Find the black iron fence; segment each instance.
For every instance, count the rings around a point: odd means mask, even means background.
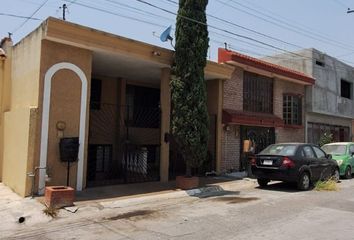
[[[90,110],[89,142],[88,161],[87,179],[88,186],[93,186],[124,183],[130,183],[150,181],[159,181],[160,146],[160,128],[161,114],[159,108],[154,108],[135,106],[121,106],[112,104],[90,103],[95,107]]]

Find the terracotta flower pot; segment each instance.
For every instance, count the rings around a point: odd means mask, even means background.
[[[73,188],[64,186],[50,186],[45,188],[45,203],[47,207],[58,208],[60,208],[69,206],[73,206],[73,204],[75,197],[75,191]]]
[[[176,184],[177,188],[179,188],[183,190],[187,190],[197,188],[199,185],[199,177],[193,177],[177,176],[176,179]]]

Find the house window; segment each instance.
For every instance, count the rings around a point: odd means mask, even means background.
[[[132,85],[127,85],[126,90],[126,119],[127,123],[130,127],[149,128],[159,128],[160,124],[160,90],[154,88],[144,87]]]
[[[283,98],[283,119],[285,124],[290,125],[301,125],[302,123],[302,101],[301,97],[292,95],[284,95]]]
[[[243,87],[243,110],[246,111],[252,112],[269,113],[273,113],[273,79],[271,78],[248,72],[244,72]]]
[[[321,61],[317,60],[316,59],[316,63],[315,61],[316,65],[323,67],[325,66],[325,63]]]
[[[344,80],[341,80],[341,97],[349,99],[352,99],[352,83],[349,82]]]
[[[102,81],[98,79],[91,79],[91,86],[90,109],[93,110],[100,110],[101,100],[101,99]]]

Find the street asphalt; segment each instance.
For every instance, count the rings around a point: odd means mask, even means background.
[[[116,200],[101,202],[90,202],[80,205],[77,213],[71,213],[65,210],[60,210],[58,217],[54,219],[44,216],[40,217],[42,205],[32,200],[15,199],[17,211],[11,210],[11,201],[7,200],[0,210],[0,239],[7,239],[135,239],[185,239],[202,240],[213,239],[262,240],[266,239],[299,240],[317,240],[354,239],[354,180],[342,180],[339,184],[339,190],[335,192],[319,192],[314,190],[305,192],[297,191],[295,186],[282,183],[272,183],[265,189],[259,189],[254,181],[239,180],[219,186],[218,191],[195,192],[191,194],[162,194],[147,198]],[[18,216],[27,212],[30,214],[24,223],[17,223]],[[0,186],[0,197],[4,198],[4,186]]]

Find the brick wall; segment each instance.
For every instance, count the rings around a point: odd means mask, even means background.
[[[223,129],[222,140],[222,154],[221,171],[224,172],[231,170],[237,170],[239,169],[240,161],[240,135],[239,137],[240,130],[240,126],[236,125],[231,125],[228,130]]]
[[[224,88],[223,105],[223,109],[243,110],[243,70],[240,68],[236,68],[232,75],[230,80],[224,82]]]
[[[223,172],[231,170],[238,170],[240,162],[240,138],[239,134],[240,130],[240,126],[236,125],[232,125],[227,132],[224,128],[222,136],[222,150],[221,171]],[[223,108],[224,109],[243,110],[243,69],[239,68],[235,68],[230,80],[224,82]]]
[[[283,119],[283,94],[285,93],[298,94],[303,96],[302,101],[302,108],[303,112],[302,117],[302,122],[304,126],[305,120],[304,107],[304,103],[305,87],[302,85],[282,80],[278,79],[275,79],[274,84],[274,102],[273,100],[274,108],[274,115],[275,115]],[[305,131],[304,127],[300,128],[290,128],[284,127],[286,128],[276,128],[276,143],[289,142],[305,142]]]
[[[222,138],[222,152],[221,171],[223,172],[233,170],[238,170],[240,165],[240,125],[230,125],[226,131],[224,126]],[[224,82],[223,108],[226,109],[239,110],[243,110],[243,69],[239,68],[236,68],[230,80]],[[302,85],[278,79],[274,79],[273,106],[274,115],[283,118],[283,93],[299,94],[304,96],[305,92],[305,87]],[[276,143],[285,142],[304,142],[305,138],[305,128],[275,128],[276,136]],[[304,98],[302,103],[303,107],[303,123],[305,122],[304,105]]]

